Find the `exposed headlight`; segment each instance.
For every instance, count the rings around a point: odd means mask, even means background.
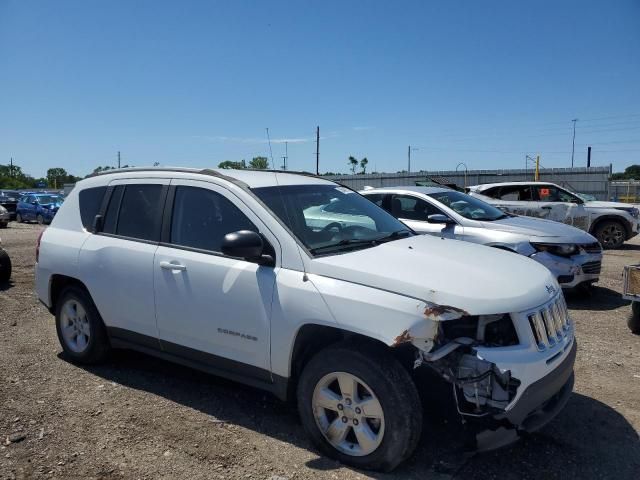
[[[8,212],[6,208],[4,206],[0,205],[0,213],[2,213],[3,214]]]
[[[573,244],[552,244],[536,243],[532,243],[532,245],[537,251],[542,252],[548,252],[552,254],[563,256],[569,256],[575,254],[578,250],[577,245]]]

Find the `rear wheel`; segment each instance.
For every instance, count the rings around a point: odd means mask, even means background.
[[[110,350],[109,340],[102,320],[92,300],[86,291],[77,287],[67,287],[62,293],[56,304],[56,328],[59,340],[66,355],[73,361],[78,363],[89,364],[97,363],[104,359]]]
[[[4,283],[8,282],[11,276],[12,270],[12,266],[10,258],[7,252],[0,248],[0,283]]]
[[[353,467],[375,470],[390,471],[412,454],[420,437],[422,425],[422,408],[415,385],[407,372],[392,355],[382,349],[352,344],[341,344],[321,350],[305,367],[299,380],[297,394],[298,406],[303,426],[318,449],[327,455]]]
[[[45,222],[44,217],[40,214],[38,214],[36,218],[38,224],[43,225]]]
[[[619,248],[624,243],[626,236],[626,232],[624,227],[620,222],[613,220],[608,220],[598,224],[594,232],[595,235],[604,249],[612,249]]]
[[[631,307],[631,312],[628,319],[628,326],[632,333],[636,334],[640,334],[640,302],[634,300]]]

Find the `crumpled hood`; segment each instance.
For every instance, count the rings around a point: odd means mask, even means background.
[[[538,306],[549,300],[559,289],[556,280],[548,269],[533,260],[520,255],[493,248],[455,240],[444,239],[423,235],[385,243],[375,247],[342,254],[314,258],[309,263],[309,273],[355,283],[411,297],[439,305],[454,307],[473,315],[520,312]]]
[[[487,221],[481,222],[483,227],[492,230],[514,233],[523,235],[536,241],[547,241],[551,243],[569,243],[584,244],[593,243],[598,241],[588,233],[575,227],[554,221],[522,216],[514,216],[488,222]]]

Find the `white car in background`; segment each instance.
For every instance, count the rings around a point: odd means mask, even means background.
[[[562,222],[584,230],[594,235],[605,249],[619,248],[623,243],[639,233],[639,210],[635,206],[618,202],[588,201],[560,186],[546,182],[507,182],[472,186],[468,188],[470,195],[479,196],[493,205],[507,212]]]
[[[576,228],[556,222],[508,214],[477,198],[448,188],[434,187],[409,186],[366,189],[360,193],[387,211],[417,232],[448,238],[453,238],[507,250],[529,257],[546,266],[556,277],[562,289],[590,285],[598,280],[601,269],[602,250],[597,240],[589,234]]]

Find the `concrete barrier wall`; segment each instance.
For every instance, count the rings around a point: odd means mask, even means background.
[[[520,181],[533,181],[534,173],[531,169],[510,169],[506,170],[474,170],[466,172],[462,171],[438,171],[403,173],[392,173],[348,175],[333,175],[323,177],[328,179],[342,183],[358,191],[366,186],[378,187],[401,186],[413,185],[417,182],[426,180],[430,176],[446,178],[460,187],[489,183]],[[610,189],[611,183],[608,179],[611,172],[609,167],[580,167],[578,168],[553,168],[540,170],[540,180],[555,183],[577,192],[593,195],[599,200],[610,200]]]

